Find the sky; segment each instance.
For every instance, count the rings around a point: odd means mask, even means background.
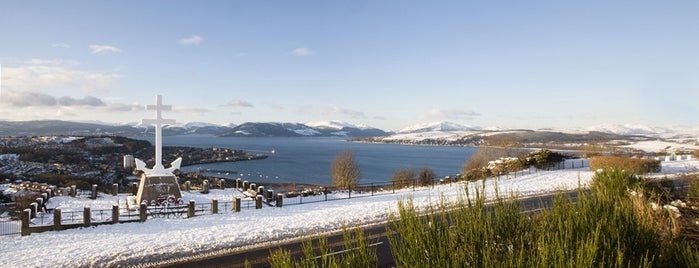
[[[137,122],[155,115],[143,107],[154,103],[156,94],[163,95],[163,103],[174,108],[162,116],[180,122],[205,122],[217,124],[240,124],[246,122],[302,122],[334,120],[392,130],[430,122],[447,121],[470,126],[538,129],[586,127],[609,124],[643,124],[653,126],[699,126],[699,23],[699,1],[367,1],[341,0],[327,1],[0,1],[0,120],[29,120],[52,119],[117,123]]]

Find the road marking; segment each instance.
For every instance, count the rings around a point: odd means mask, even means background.
[[[325,256],[331,256],[344,253],[355,250],[357,250],[360,248],[354,248],[350,249],[347,249],[340,251],[329,253],[330,254],[316,256],[315,259],[319,259]],[[384,243],[382,242],[378,242],[370,244],[369,243],[368,247],[374,247]]]

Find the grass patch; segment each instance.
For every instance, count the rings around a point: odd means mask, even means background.
[[[614,156],[596,156],[590,158],[590,169],[594,171],[602,169],[606,170],[609,169],[614,169],[623,170],[629,173],[636,174],[641,174],[652,173],[661,171],[661,165],[659,160],[631,158]]]

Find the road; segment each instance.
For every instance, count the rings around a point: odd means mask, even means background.
[[[270,251],[281,248],[290,252],[293,258],[299,258],[303,255],[302,244],[305,239],[298,239],[292,241],[276,244],[272,246],[252,249],[238,252],[229,255],[212,257],[207,259],[167,266],[166,267],[180,268],[197,267],[244,267],[246,261],[253,267],[271,267],[269,261]],[[383,223],[363,228],[367,240],[371,246],[376,247],[379,267],[391,267],[395,266],[387,234],[387,223]],[[555,194],[548,194],[535,197],[524,198],[519,200],[520,204],[523,209],[523,213],[532,212],[545,208],[550,208]],[[344,243],[342,231],[338,231],[327,236],[328,245],[331,247],[333,252],[341,252],[344,248]],[[577,190],[568,192],[574,201],[577,197]]]

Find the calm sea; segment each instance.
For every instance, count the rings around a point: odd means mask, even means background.
[[[182,170],[189,172],[201,172],[205,174],[234,179],[239,178],[255,182],[286,183],[290,182],[331,185],[330,165],[337,154],[345,150],[352,150],[362,172],[360,183],[387,182],[397,169],[413,167],[418,171],[422,167],[429,167],[437,173],[438,178],[459,173],[463,164],[477,149],[470,147],[421,146],[389,144],[376,144],[349,142],[341,138],[322,138],[312,137],[284,138],[222,137],[194,135],[163,137],[163,146],[172,146],[213,147],[239,149],[252,153],[269,155],[268,159],[236,162],[215,163],[183,167]]]

